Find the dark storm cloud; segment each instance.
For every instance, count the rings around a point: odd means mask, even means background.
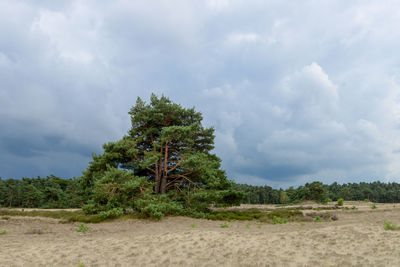
[[[394,179],[399,177],[400,143],[400,91],[398,71],[399,56],[395,53],[400,45],[398,11],[400,7],[396,1],[353,3],[342,1],[288,3],[257,1],[223,0],[189,1],[115,1],[111,2],[85,1],[11,1],[0,2],[0,177],[16,177],[54,174],[65,177],[78,176],[87,165],[92,152],[100,152],[102,143],[121,138],[129,129],[128,112],[138,95],[147,100],[151,92],[167,95],[174,101],[201,111],[206,125],[216,128],[216,154],[220,156],[229,177],[241,182],[279,186],[297,185],[316,178],[328,182],[335,180],[342,182],[363,180],[371,178]]]

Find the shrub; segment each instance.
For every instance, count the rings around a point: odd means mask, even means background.
[[[85,232],[90,231],[91,228],[87,226],[86,226],[82,223],[77,227],[76,231],[79,232]]]
[[[322,222],[321,218],[318,216],[316,216],[315,221],[316,222]]]
[[[5,230],[4,230],[0,232],[0,235],[4,235],[9,233]]]
[[[351,209],[353,210],[357,210],[358,208],[354,206],[352,206]]]
[[[197,227],[195,223],[192,223],[191,226],[191,228],[196,228]]]
[[[364,202],[370,202],[370,200],[368,199],[364,199]]]
[[[144,216],[150,218],[158,220],[162,219],[166,215],[180,215],[185,213],[184,207],[180,203],[171,201],[167,197],[161,196],[155,196],[154,198],[148,199],[140,199],[135,202],[136,206],[135,205],[136,210]]]
[[[371,204],[371,209],[377,209],[377,207],[374,203],[372,206]]]
[[[385,219],[384,224],[384,229],[387,230],[397,230],[400,228],[397,225],[389,221],[386,221]]]
[[[339,198],[337,203],[339,207],[340,206],[343,206],[344,202],[344,199],[343,198]]]
[[[125,213],[124,212],[122,208],[116,208],[109,210],[100,212],[98,215],[100,218],[105,219],[113,218],[121,216]]]
[[[332,199],[328,197],[328,198],[325,199],[325,203],[332,202]]]

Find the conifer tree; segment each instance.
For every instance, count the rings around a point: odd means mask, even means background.
[[[95,202],[102,198],[102,205],[109,205],[108,209],[117,207],[121,200],[125,199],[126,203],[132,203],[132,199],[139,198],[148,191],[150,185],[153,195],[175,194],[184,193],[190,198],[190,191],[192,197],[203,201],[228,202],[232,204],[238,204],[244,195],[231,190],[232,182],[227,179],[224,171],[220,169],[221,160],[212,152],[214,139],[214,129],[202,127],[202,115],[193,108],[185,108],[173,102],[165,96],[159,98],[153,93],[148,104],[139,98],[129,112],[132,126],[127,135],[117,142],[110,142],[103,145],[104,153],[99,155],[93,155],[93,159],[81,180],[81,193],[85,194]],[[131,196],[122,197],[122,192],[130,192]],[[134,189],[131,185],[136,185]]]

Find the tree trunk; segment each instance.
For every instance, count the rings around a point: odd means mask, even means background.
[[[160,194],[160,190],[161,188],[160,183],[161,185],[162,163],[162,156],[159,161],[155,163],[155,192],[156,194]],[[161,144],[160,152],[162,155],[163,147]]]
[[[168,173],[167,174],[168,160],[168,142],[166,142],[165,147],[164,163],[163,174],[161,180],[161,185],[160,192],[161,194],[165,194],[166,192],[167,177]]]

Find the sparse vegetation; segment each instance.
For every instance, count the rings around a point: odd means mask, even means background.
[[[38,227],[34,228],[31,225],[25,234],[44,234],[44,230],[43,229]]]
[[[372,206],[371,204],[371,209],[377,209],[377,207],[374,203]]]
[[[387,230],[398,230],[400,229],[399,226],[398,226],[390,221],[386,221],[385,219],[384,224],[384,229]]]
[[[77,227],[76,231],[79,232],[86,232],[91,230],[91,228],[87,226],[86,226],[82,223]]]
[[[196,228],[197,227],[195,223],[192,223],[191,226],[191,228]]]
[[[275,216],[274,215],[272,224],[283,224],[288,222],[288,220],[284,218],[280,218],[280,217]]]
[[[322,219],[318,216],[316,216],[314,221],[317,222],[322,222]]]
[[[2,230],[0,233],[0,235],[4,235],[9,233],[5,230]]]
[[[231,226],[227,223],[224,223],[219,226],[222,228],[228,228]]]

